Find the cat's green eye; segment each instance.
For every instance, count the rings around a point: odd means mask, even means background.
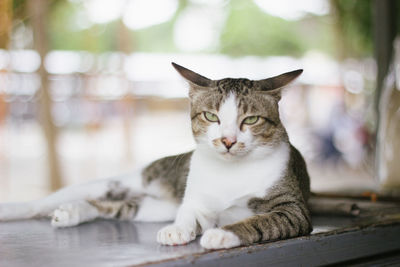
[[[205,111],[204,114],[204,116],[208,121],[213,122],[218,122],[219,120],[218,116],[210,112]]]
[[[256,123],[259,119],[259,116],[250,116],[248,117],[243,120],[243,124],[251,125]]]

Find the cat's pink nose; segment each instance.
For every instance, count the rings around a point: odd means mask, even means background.
[[[236,143],[236,137],[224,137],[220,139],[222,140],[221,141],[225,146],[228,150]]]

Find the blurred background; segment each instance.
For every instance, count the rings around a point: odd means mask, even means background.
[[[389,0],[303,0],[299,1],[279,0],[29,0],[0,0],[0,201],[15,201],[36,199],[64,186],[99,178],[124,174],[139,166],[157,158],[190,150],[196,147],[191,134],[186,85],[169,64],[173,61],[213,79],[228,77],[244,77],[252,79],[261,79],[303,67],[304,72],[298,81],[287,90],[281,102],[281,115],[293,144],[300,149],[308,163],[312,179],[312,189],[317,192],[376,192],[388,178],[388,169],[379,167],[385,164],[385,147],[379,150],[380,99],[385,87],[385,79],[392,69],[398,75],[400,68],[391,68],[394,56],[393,45],[400,21],[396,15],[400,13],[399,5]],[[392,113],[398,123],[400,110],[396,104]],[[391,163],[396,151],[389,141]],[[399,133],[396,127],[391,138],[384,140],[396,140]],[[384,128],[393,123],[384,121]],[[395,98],[389,94],[387,101]]]

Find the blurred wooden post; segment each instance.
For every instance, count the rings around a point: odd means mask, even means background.
[[[400,37],[395,41],[396,47],[393,64],[387,76],[388,77],[382,87],[379,106],[379,126],[377,136],[377,173],[382,189],[386,192],[393,193],[399,196],[400,190],[400,140],[399,136],[400,132],[400,118],[399,114],[400,108],[400,79],[396,74],[396,68],[400,63]]]
[[[125,157],[127,162],[130,163],[133,161],[132,144],[132,130],[131,132],[132,125],[131,120],[132,122],[132,115],[130,111],[132,110],[134,106],[133,99],[129,92],[130,86],[130,82],[126,79],[126,75],[122,72],[121,77],[124,81],[123,83],[126,87],[128,91],[122,100],[123,124],[125,151]],[[126,57],[132,50],[130,41],[131,33],[126,27],[121,19],[119,22],[117,34],[117,44],[118,50],[124,53],[124,60],[126,60]]]
[[[7,49],[9,44],[10,37],[12,25],[12,0],[0,0],[0,48],[5,49]]]
[[[0,49],[8,49],[9,45],[10,37],[12,29],[12,18],[13,14],[12,5],[12,0],[0,0]],[[7,105],[4,99],[4,93],[0,93],[0,126],[4,122],[7,112]],[[0,83],[0,87],[5,85]],[[7,72],[7,70],[3,70],[2,72]]]
[[[12,17],[13,13],[12,6],[12,0],[0,0],[0,49],[8,49],[9,45],[10,37],[12,29]],[[9,165],[7,161],[8,159],[4,149],[6,141],[2,135],[3,133],[2,129],[8,112],[7,109],[7,104],[5,101],[5,93],[0,92],[0,163],[1,173],[5,174],[8,172],[7,168]],[[5,201],[7,198],[7,194],[9,191],[10,177],[6,175],[0,178],[0,182],[1,186],[0,191],[1,196],[0,201]],[[0,90],[4,85],[0,80]],[[0,72],[6,73],[7,69]]]
[[[48,8],[51,2],[44,0],[31,0],[26,2],[29,16],[32,26],[34,34],[34,48],[39,53],[42,60],[42,63],[38,72],[41,78],[41,95],[39,109],[40,107],[40,117],[42,128],[46,137],[49,177],[49,184],[52,191],[59,189],[62,185],[57,148],[57,138],[58,134],[57,129],[53,123],[51,111],[52,109],[52,103],[48,83],[48,74],[44,67],[44,60],[48,50],[47,22]]]
[[[399,1],[391,0],[375,0],[373,3],[375,56],[378,69],[377,77],[376,100],[376,106],[378,117],[377,137],[376,160],[376,175],[379,179],[382,189],[386,191],[398,194],[400,191],[400,141],[399,137],[400,129],[400,119],[399,115],[400,99],[399,77],[395,75],[396,70],[395,67],[399,65],[400,45],[400,38],[396,43],[396,50],[394,50],[394,42],[396,31],[396,5]],[[388,67],[392,64],[392,68]]]
[[[378,114],[378,112],[380,99],[382,92],[381,92],[383,85],[384,80],[387,74],[393,52],[393,42],[395,38],[396,28],[396,10],[395,6],[396,4],[396,0],[373,0],[372,11],[374,27],[374,48],[375,58],[377,66],[377,79],[375,97],[375,107]]]

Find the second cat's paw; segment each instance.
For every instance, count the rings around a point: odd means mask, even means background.
[[[188,229],[185,228],[180,226],[174,225],[173,224],[165,227],[158,231],[157,236],[157,242],[164,245],[183,245],[188,243],[196,238],[196,235],[194,230]]]
[[[207,249],[214,249],[229,248],[236,247],[240,245],[240,240],[238,236],[231,232],[223,230],[223,229],[216,228],[214,229],[210,229],[205,231],[200,241],[201,246]]]
[[[70,203],[68,204],[62,205],[54,211],[52,216],[51,225],[54,227],[68,227],[78,225],[80,222],[80,214],[79,205],[78,205],[74,203]]]

